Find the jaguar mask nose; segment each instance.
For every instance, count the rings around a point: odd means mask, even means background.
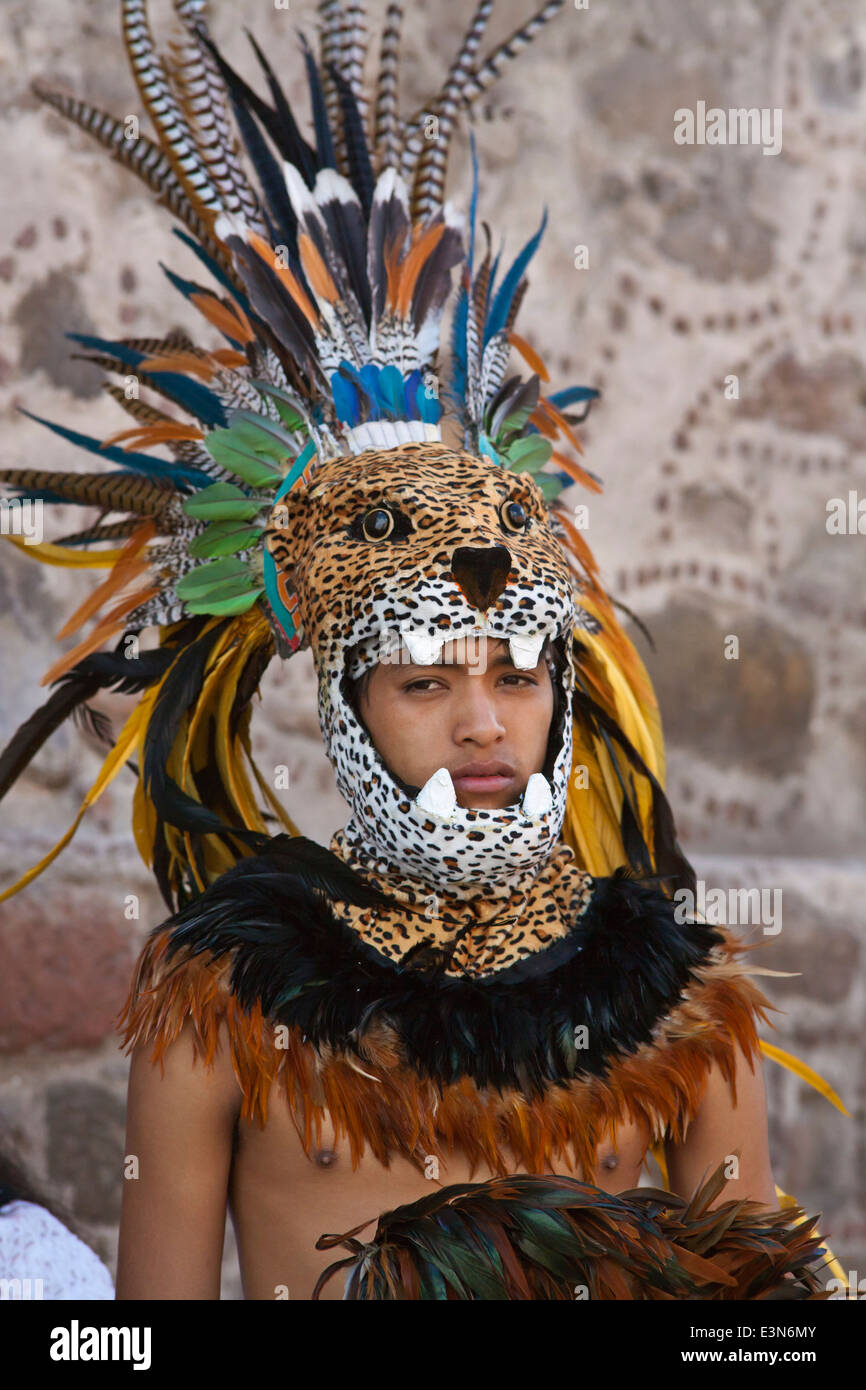
[[[506,586],[512,563],[510,551],[504,546],[495,545],[482,547],[471,547],[463,546],[456,548],[452,556],[451,567],[455,581],[470,604],[483,613],[493,605]]]

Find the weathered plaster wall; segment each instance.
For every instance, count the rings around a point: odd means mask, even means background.
[[[708,885],[782,889],[784,914],[780,933],[751,932],[768,967],[797,974],[765,983],[780,1011],[771,1040],[807,1059],[845,1098],[850,1120],[778,1066],[766,1067],[776,1179],[823,1219],[845,1268],[866,1272],[864,1101],[864,814],[866,794],[866,535],[827,533],[828,498],[866,497],[866,14],[856,0],[824,5],[803,0],[638,0],[613,6],[593,0],[586,10],[566,9],[474,113],[481,168],[480,214],[512,255],[550,210],[520,321],[521,330],[544,355],[555,384],[594,383],[605,395],[582,433],[588,466],[604,479],[604,496],[591,499],[588,537],[611,590],[650,629],[655,649],[631,626],[657,686],[669,745],[669,791],[685,847]],[[125,417],[101,390],[99,370],[72,359],[64,331],[144,335],[201,323],[169,286],[156,262],[193,275],[197,266],[141,184],[30,95],[34,76],[121,115],[140,111],[120,45],[116,0],[7,0],[0,12],[2,181],[0,216],[0,406],[5,466],[82,467],[84,456],[17,412],[18,406],[97,435],[121,428]],[[111,1029],[142,931],[162,920],[162,906],[134,849],[129,825],[132,779],[119,778],[89,815],[62,860],[0,911],[0,1125],[42,1181],[71,1208],[109,1264],[115,1251],[126,1068]],[[56,655],[55,632],[93,580],[36,565],[0,544],[0,741],[44,698],[37,681]],[[290,809],[306,833],[324,840],[346,815],[320,744],[309,654],[267,675],[254,746],[262,762],[291,766]],[[54,738],[0,812],[0,872],[8,882],[49,849],[71,821],[101,762],[92,737],[69,726]],[[289,11],[252,0],[213,4],[212,30],[230,59],[256,81],[241,23],[251,26],[305,113],[296,24],[313,34],[314,5],[294,0]],[[415,109],[440,83],[472,7],[448,0],[406,13],[405,109]],[[675,144],[674,110],[706,106],[782,108],[783,149]],[[464,130],[452,162],[451,193],[466,200],[469,168]],[[503,0],[490,37],[506,35],[530,7]],[[128,703],[119,697],[101,703],[119,725]],[[140,920],[125,920],[126,895],[140,896]],[[239,1290],[229,1246],[225,1296]],[[152,7],[157,34],[164,34],[168,3]],[[728,636],[739,638],[739,660],[725,659]],[[576,246],[588,248],[588,269],[574,267]],[[739,399],[725,398],[729,376],[739,377]]]

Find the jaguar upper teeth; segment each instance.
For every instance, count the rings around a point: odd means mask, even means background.
[[[442,767],[433,773],[421,789],[415,800],[415,804],[425,812],[441,820],[450,820],[457,805],[456,791],[448,768]]]
[[[526,816],[532,819],[539,819],[549,813],[553,805],[552,791],[549,783],[542,773],[533,773],[529,778],[521,803],[521,808]]]
[[[521,634],[512,636],[508,639],[512,663],[519,669],[534,669],[538,663],[542,646],[545,640],[545,633],[533,635],[525,635]]]
[[[430,634],[419,631],[404,631],[402,635],[411,657],[412,663],[421,666],[425,666],[435,664],[440,654],[445,641],[445,636],[438,634]]]

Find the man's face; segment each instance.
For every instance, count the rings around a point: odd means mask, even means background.
[[[360,701],[360,709],[374,745],[391,772],[413,786],[423,786],[435,771],[444,765],[451,774],[460,807],[476,809],[501,809],[519,800],[531,775],[543,769],[554,704],[554,694],[549,670],[543,654],[535,668],[526,670],[513,666],[507,642],[481,639],[475,644],[458,640],[444,644],[439,660],[428,666],[409,664],[407,648],[402,648],[403,661],[380,661],[372,671]]]

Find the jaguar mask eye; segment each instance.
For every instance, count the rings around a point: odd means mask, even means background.
[[[500,507],[500,519],[505,530],[511,534],[518,534],[528,528],[529,518],[522,503],[514,499],[509,499]]]
[[[368,509],[358,515],[348,529],[349,536],[353,539],[375,544],[388,540],[392,541],[405,539],[413,529],[407,516],[395,508],[384,505],[380,505]]]

